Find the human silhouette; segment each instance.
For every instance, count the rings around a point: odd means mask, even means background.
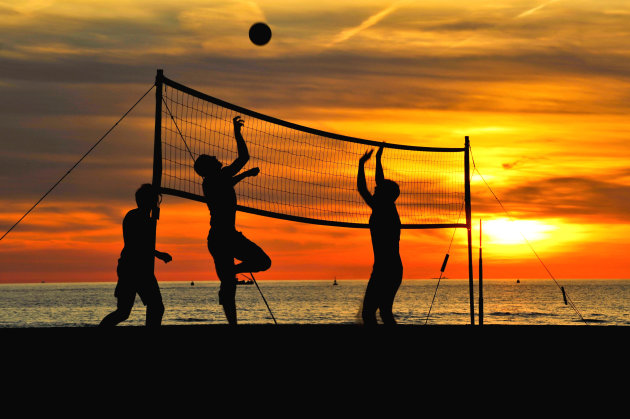
[[[153,261],[155,257],[167,263],[173,259],[169,254],[155,250],[153,240],[153,223],[151,219],[151,210],[157,207],[159,194],[151,184],[143,184],[135,193],[136,202],[138,207],[129,211],[123,219],[123,230],[124,246],[119,259],[117,268],[118,282],[114,294],[117,299],[117,309],[108,315],[101,321],[100,326],[114,326],[128,318],[134,304],[137,293],[146,307],[146,326],[160,326],[164,311],[164,307],[159,287],[153,271]]]
[[[374,266],[366,290],[363,303],[362,316],[365,325],[370,326],[377,324],[376,315],[377,308],[384,325],[395,325],[396,323],[392,310],[394,299],[402,280],[403,267],[399,251],[399,245],[401,225],[395,202],[401,192],[397,183],[384,177],[381,161],[383,150],[381,145],[376,155],[375,190],[373,196],[369,191],[366,184],[364,166],[366,161],[370,159],[373,150],[366,152],[359,161],[359,167],[357,179],[357,187],[361,196],[372,210],[369,220],[369,225],[374,257]]]
[[[264,251],[235,228],[235,218],[237,206],[237,199],[234,186],[244,178],[258,175],[260,169],[254,168],[238,174],[249,160],[249,155],[246,144],[241,133],[241,128],[244,123],[241,116],[233,118],[234,133],[237,145],[238,157],[229,165],[224,167],[215,156],[201,155],[195,160],[194,169],[203,179],[203,191],[210,213],[210,229],[207,237],[208,243],[208,249],[213,258],[217,275],[220,279],[219,302],[223,307],[229,325],[237,325],[237,318],[235,298],[237,281],[236,277],[237,273],[265,271],[271,267],[271,260]],[[234,263],[235,258],[239,260],[238,264]]]

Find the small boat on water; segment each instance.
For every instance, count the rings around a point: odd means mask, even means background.
[[[250,279],[251,280],[237,280],[237,285],[250,285],[254,283],[254,281]]]
[[[336,280],[336,276],[332,285],[335,286],[339,285]]]
[[[195,285],[193,280],[192,282],[191,280],[191,284],[189,285],[194,286]]]
[[[520,279],[517,279],[516,283],[518,283],[516,284],[520,283]]]

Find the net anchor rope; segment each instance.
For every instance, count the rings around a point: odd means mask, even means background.
[[[279,325],[278,324],[274,315],[272,311],[257,282],[252,272],[249,273],[250,276],[248,276],[244,273],[242,273],[243,276],[247,278],[252,280],[256,286],[262,298],[262,299],[266,306],[268,310],[275,325]]]
[[[164,105],[165,105],[170,117],[174,124],[177,129],[181,139],[185,146],[194,164],[195,160],[195,159],[177,123],[174,118],[172,113],[165,100],[162,97],[162,101]]]
[[[454,238],[457,228],[454,227],[452,236],[441,268],[440,273],[438,280],[430,306],[425,321],[424,325],[427,325],[434,303],[442,277],[445,271],[449,257]],[[463,206],[461,211],[460,209],[460,216],[463,209]],[[459,223],[459,216],[458,221]]]
[[[128,111],[124,113],[116,123],[75,163],[62,177],[49,188],[47,192],[43,194],[37,202],[20,218],[0,237],[0,241],[6,237],[16,226],[46,198],[63,180],[81,163],[116,127],[146,96],[156,85],[154,83],[135,103]]]
[[[569,303],[569,305],[576,313],[583,322],[587,325],[590,325],[584,318],[579,310],[569,296],[564,287],[560,285],[550,270],[536,251],[530,242],[521,231],[520,229],[517,229],[525,242],[543,267],[553,281],[561,291],[563,294],[564,301]],[[512,222],[516,220],[509,212],[492,189],[478,169],[475,163],[471,147],[471,153],[470,153],[473,165],[473,171],[477,172],[484,183],[507,216]]]

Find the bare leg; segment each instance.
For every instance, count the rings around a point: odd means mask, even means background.
[[[384,324],[392,326],[397,324],[397,323],[393,314],[393,305],[395,297],[402,280],[401,278],[400,278],[382,285],[383,290],[382,293],[379,297],[380,302],[379,307],[380,316]]]
[[[219,302],[223,307],[224,312],[229,325],[236,326],[237,324],[237,315],[235,299],[236,287],[236,279],[232,276],[231,281],[226,279],[221,279],[221,287],[219,293]]]
[[[376,311],[378,307],[378,294],[375,283],[374,279],[370,277],[366,290],[363,303],[362,314],[362,318],[365,326],[373,326],[377,325],[376,315]]]
[[[161,325],[161,323],[164,311],[164,306],[162,302],[148,304],[146,310],[146,327],[157,327]]]
[[[268,270],[271,265],[271,260],[267,254],[257,245],[248,239],[239,232],[235,237],[235,245],[234,247],[235,253],[234,257],[242,262],[235,265],[235,274],[251,272],[258,272]]]
[[[129,316],[135,301],[135,292],[129,295],[124,295],[118,298],[117,309],[113,312],[109,314],[103,319],[99,325],[99,327],[112,327],[126,320]]]
[[[109,314],[103,319],[99,325],[99,327],[112,327],[128,319],[130,312],[125,310],[118,309],[113,312]]]
[[[215,258],[215,267],[219,278],[221,282],[219,293],[219,302],[223,307],[224,312],[229,325],[233,326],[237,325],[237,315],[235,298],[236,290],[236,279],[234,271],[234,267],[233,258],[217,263],[219,259]]]
[[[393,304],[389,303],[390,304],[384,304],[380,306],[379,310],[381,319],[385,325],[389,325],[392,326],[397,324],[393,314],[392,309]]]
[[[223,305],[223,309],[227,320],[229,325],[234,326],[238,325],[237,324],[237,314],[235,302],[231,303],[224,303]]]
[[[256,260],[250,260],[244,261],[235,265],[235,274],[242,273],[247,273],[264,271],[268,269],[271,265],[271,260],[265,255],[266,259]]]
[[[226,246],[226,243],[222,241],[220,236],[212,241],[208,240],[208,248],[213,258],[217,275],[221,282],[219,293],[219,302],[222,306],[228,323],[234,327],[237,323],[237,316],[235,299],[236,289],[236,275],[233,255],[227,251],[231,246]]]

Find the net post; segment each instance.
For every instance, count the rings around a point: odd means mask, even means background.
[[[155,124],[154,139],[153,177],[152,182],[153,186],[159,190],[161,185],[162,165],[161,134],[162,101],[163,70],[159,69],[158,68],[155,81],[156,93]]]
[[[478,266],[479,274],[478,272],[479,278],[478,280],[479,284],[479,292],[478,290],[479,298],[478,306],[479,316],[479,325],[483,327],[484,315],[483,287],[483,271],[482,248],[482,221],[480,217],[479,224],[480,229],[479,234],[479,259]]]
[[[160,192],[161,187],[162,167],[161,132],[162,100],[163,70],[158,68],[155,81],[156,97],[155,119],[154,142],[153,172],[152,181],[152,185],[155,191]],[[152,243],[154,254],[156,249],[156,238],[157,222],[159,218],[159,202],[152,210],[151,215],[152,227]],[[152,259],[153,273],[155,268],[155,256]]]
[[[473,277],[472,246],[472,236],[471,232],[472,220],[471,202],[470,181],[470,173],[469,154],[470,144],[469,137],[465,135],[465,148],[464,152],[465,166],[465,200],[466,222],[468,249],[468,262],[469,284],[469,293],[471,324],[473,327],[475,323],[474,312],[474,300]]]

